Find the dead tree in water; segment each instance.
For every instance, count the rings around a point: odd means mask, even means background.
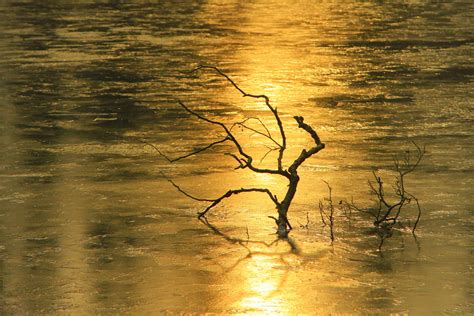
[[[172,180],[168,179],[180,192],[195,200],[211,203],[204,210],[198,213],[198,218],[202,218],[209,211],[225,199],[238,194],[249,192],[258,192],[265,193],[275,205],[278,213],[278,217],[268,216],[275,220],[278,227],[277,233],[281,237],[286,237],[292,228],[287,216],[292,201],[295,195],[300,178],[297,171],[304,161],[325,148],[325,144],[322,143],[316,131],[309,125],[305,123],[303,116],[293,116],[299,127],[308,133],[312,138],[315,145],[308,149],[303,149],[297,158],[286,168],[283,162],[284,154],[287,147],[287,140],[284,128],[276,107],[271,106],[269,97],[263,94],[258,95],[248,93],[243,90],[228,76],[215,66],[200,66],[192,71],[210,70],[215,72],[220,76],[224,78],[244,97],[259,99],[263,100],[266,106],[272,113],[279,130],[279,134],[278,140],[273,137],[263,121],[258,118],[247,118],[243,121],[232,124],[230,127],[221,122],[207,118],[207,117],[191,109],[181,101],[177,103],[187,112],[197,118],[210,124],[219,126],[225,132],[225,137],[210,144],[200,149],[177,158],[170,158],[162,153],[159,149],[153,146],[158,153],[171,163],[191,156],[202,152],[218,144],[228,142],[232,143],[238,153],[226,153],[238,163],[236,169],[248,169],[256,173],[260,173],[280,176],[286,178],[288,182],[288,188],[286,193],[282,200],[281,200],[267,188],[244,188],[228,190],[224,195],[214,199],[204,199],[196,197],[184,191],[176,184]],[[241,144],[235,136],[233,130],[236,126],[253,132],[266,138],[276,145],[275,150],[278,150],[278,156],[276,160],[276,167],[272,169],[257,167],[254,163],[254,158],[244,150]],[[263,129],[259,130],[251,127],[246,124],[249,120],[257,120]]]
[[[406,150],[402,157],[398,156],[394,157],[394,167],[397,174],[393,187],[396,200],[392,202],[387,199],[383,180],[374,169],[372,174],[376,182],[368,181],[371,193],[375,198],[377,204],[376,208],[364,209],[357,207],[354,202],[340,201],[342,209],[351,211],[354,210],[371,215],[374,219],[373,223],[376,229],[377,235],[380,237],[379,250],[381,249],[385,240],[393,235],[393,227],[397,224],[401,225],[400,216],[403,208],[412,202],[416,203],[417,213],[416,219],[412,228],[412,233],[416,238],[415,231],[419,223],[421,215],[421,209],[418,198],[406,190],[405,177],[417,168],[425,153],[425,147],[421,147],[415,143],[413,143],[416,149],[414,156],[410,150]]]

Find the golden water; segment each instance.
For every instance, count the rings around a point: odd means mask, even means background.
[[[473,4],[458,2],[446,4],[407,3],[401,4],[282,2],[203,1],[150,4],[58,4],[33,1],[0,4],[0,266],[0,309],[2,314],[150,314],[183,312],[270,315],[355,313],[472,314],[473,125],[472,106],[473,82]],[[159,173],[163,172],[188,191],[203,197],[217,197],[230,189],[244,186],[269,187],[281,198],[287,184],[275,177],[234,169],[235,161],[223,154],[232,150],[227,144],[171,165],[141,142],[151,142],[173,157],[218,140],[221,131],[186,114],[175,102],[178,98],[204,115],[228,123],[258,115],[277,136],[277,128],[263,103],[242,97],[223,80],[208,71],[192,75],[187,72],[198,64],[218,65],[249,93],[266,93],[279,111],[287,131],[289,149],[285,155],[285,166],[312,143],[310,137],[299,129],[291,116],[300,115],[318,131],[327,148],[301,166],[301,183],[288,217],[296,228],[290,233],[300,252],[293,252],[284,240],[267,247],[261,243],[233,244],[228,238],[250,239],[270,243],[274,240],[274,223],[267,216],[276,214],[271,202],[259,193],[229,199],[209,214],[210,228],[196,219],[195,214],[206,206],[181,196]],[[352,198],[361,205],[371,205],[366,183],[376,166],[390,183],[392,156],[410,147],[411,140],[427,146],[428,153],[417,171],[408,179],[410,190],[419,197],[424,210],[416,242],[408,230],[401,230],[385,243],[383,253],[377,251],[378,240],[368,232],[369,222],[358,220],[352,223],[336,217],[336,241],[331,245],[327,228],[322,228],[316,203],[328,194],[323,179],[333,186],[334,201]],[[243,136],[242,142],[257,158],[267,152],[262,138]],[[276,166],[274,153],[261,162],[261,166]],[[414,220],[416,213],[408,210],[403,218]]]

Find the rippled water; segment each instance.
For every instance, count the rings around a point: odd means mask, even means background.
[[[66,4],[14,1],[0,4],[0,147],[0,309],[4,314],[96,314],[205,312],[255,314],[403,313],[418,314],[447,313],[473,313],[472,253],[473,189],[473,6],[471,2],[382,4],[366,3],[267,2],[195,1],[127,5],[119,2],[88,4]],[[201,63],[219,66],[248,92],[267,94],[278,108],[287,130],[289,146],[286,164],[311,140],[298,129],[291,116],[300,115],[317,130],[328,147],[301,167],[301,184],[289,215],[295,229],[290,233],[300,252],[296,253],[283,240],[269,247],[257,242],[241,247],[232,237],[269,242],[274,241],[273,206],[260,195],[237,196],[211,212],[208,227],[196,219],[195,212],[206,206],[181,196],[159,173],[164,172],[185,189],[199,196],[214,197],[244,185],[269,186],[280,196],[286,184],[275,178],[234,170],[235,160],[222,154],[232,149],[224,145],[171,166],[143,141],[152,143],[171,156],[178,156],[218,139],[220,131],[186,114],[175,102],[178,98],[207,116],[230,124],[247,116],[257,116],[268,122],[271,131],[277,131],[264,104],[244,98],[213,73],[189,74],[189,70]],[[428,152],[417,171],[408,180],[411,191],[419,197],[424,211],[415,241],[408,230],[397,231],[379,254],[376,238],[367,232],[368,223],[357,219],[353,224],[336,217],[336,240],[331,247],[327,228],[322,228],[316,203],[328,193],[322,178],[333,186],[334,200],[353,197],[359,205],[371,205],[366,182],[376,166],[390,183],[392,156],[410,147],[411,140],[426,145]],[[266,151],[261,139],[253,137],[246,140],[247,148],[259,157]],[[273,167],[275,156],[270,154],[260,165]],[[414,220],[413,210],[403,216]]]

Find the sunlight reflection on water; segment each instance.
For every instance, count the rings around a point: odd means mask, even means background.
[[[153,5],[115,3],[65,4],[24,1],[0,4],[0,23],[0,146],[0,307],[7,314],[144,314],[194,312],[260,314],[407,313],[473,313],[470,278],[473,169],[472,88],[473,69],[472,3],[322,3],[303,1],[290,4],[278,1],[252,3],[212,1],[187,3],[165,2]],[[178,98],[203,115],[231,124],[248,117],[260,117],[274,136],[279,129],[262,101],[246,98],[210,71],[191,75],[188,70],[201,63],[219,65],[248,93],[265,93],[277,107],[287,131],[289,149],[285,154],[286,167],[311,141],[307,134],[297,128],[292,115],[301,115],[317,129],[327,148],[302,166],[300,188],[289,213],[294,229],[291,234],[299,248],[297,253],[283,240],[270,246],[245,241],[274,242],[274,206],[267,196],[259,193],[231,198],[209,214],[210,226],[196,220],[195,215],[207,205],[188,200],[159,175],[161,171],[193,194],[212,198],[243,186],[268,187],[281,198],[286,188],[286,179],[238,170],[232,157],[222,155],[233,148],[227,144],[170,166],[146,142],[152,143],[173,157],[200,148],[222,136],[219,130],[188,115],[175,103]],[[336,220],[336,242],[330,245],[327,227],[322,227],[316,203],[328,193],[322,178],[334,188],[334,201],[352,197],[361,204],[370,203],[366,184],[373,166],[390,175],[393,155],[407,148],[409,139],[428,146],[428,155],[408,184],[422,201],[423,215],[417,243],[407,230],[400,229],[379,255],[369,222]],[[275,167],[275,151],[260,161],[272,143],[246,132],[237,132],[260,167]]]

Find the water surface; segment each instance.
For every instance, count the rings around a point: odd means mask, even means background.
[[[284,2],[193,1],[127,5],[119,3],[71,4],[13,1],[0,4],[0,148],[0,307],[4,314],[121,314],[200,312],[255,314],[403,313],[418,314],[448,313],[473,314],[472,302],[473,138],[473,4],[466,2],[401,4]],[[267,216],[275,213],[271,202],[258,194],[234,197],[209,213],[209,227],[197,220],[195,214],[206,206],[182,196],[162,177],[161,171],[195,195],[214,198],[233,188],[252,185],[269,187],[281,196],[286,184],[277,178],[234,169],[236,161],[223,154],[232,150],[227,144],[172,165],[142,142],[151,142],[171,156],[178,156],[219,139],[221,131],[188,115],[176,104],[178,98],[203,115],[230,124],[246,117],[260,116],[276,134],[277,128],[263,103],[242,97],[223,80],[211,73],[188,74],[197,64],[213,64],[224,70],[247,92],[268,95],[280,113],[288,134],[287,166],[312,140],[294,124],[293,115],[301,115],[317,130],[328,148],[304,164],[300,172],[302,180],[289,217],[296,229],[290,234],[300,250],[296,254],[283,240],[268,247],[260,243],[237,244],[232,237],[270,242],[275,239],[273,223]],[[410,147],[411,140],[427,146],[427,154],[416,172],[407,180],[411,191],[419,197],[424,211],[415,241],[408,230],[399,229],[379,254],[377,238],[368,233],[369,221],[336,219],[336,241],[331,245],[327,228],[321,226],[317,202],[328,194],[323,179],[331,184],[335,201],[352,198],[361,205],[371,205],[367,182],[375,166],[390,184],[393,156]],[[259,158],[267,151],[262,138],[244,138],[247,149]],[[260,166],[275,166],[275,155],[270,153]],[[413,220],[417,212],[407,209],[404,219]]]

